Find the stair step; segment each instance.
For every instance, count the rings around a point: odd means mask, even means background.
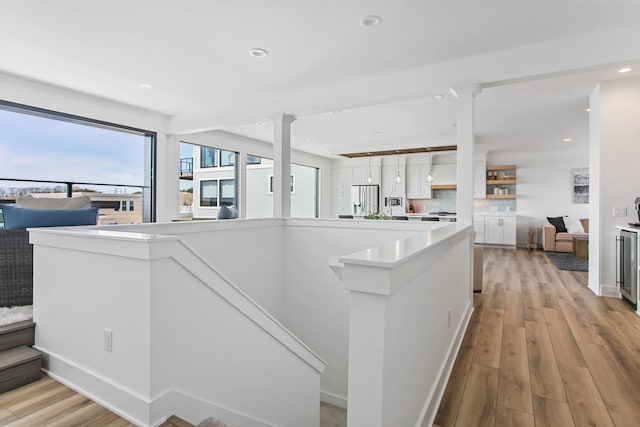
[[[165,423],[164,423],[159,427],[195,427],[193,424],[189,423],[174,415],[174,416],[169,417]]]
[[[40,379],[42,374],[41,370],[42,354],[38,351],[30,347],[24,346],[13,348],[0,352],[0,394]]]
[[[27,320],[0,327],[0,351],[1,351],[21,346],[31,346],[34,344],[35,334],[35,328],[36,324],[32,320]]]

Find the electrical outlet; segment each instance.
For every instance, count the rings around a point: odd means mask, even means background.
[[[450,307],[448,310],[448,327],[452,326],[451,325],[452,315],[452,310]]]
[[[613,209],[613,216],[616,217],[626,217],[627,215],[627,207],[625,206],[614,206]]]
[[[108,329],[104,329],[104,350],[108,352],[112,352],[112,331]]]

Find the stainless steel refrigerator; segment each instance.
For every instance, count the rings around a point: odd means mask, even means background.
[[[351,197],[353,213],[355,215],[366,215],[379,213],[380,200],[379,195],[379,185],[353,185],[351,191]]]

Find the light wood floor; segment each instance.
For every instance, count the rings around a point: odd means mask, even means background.
[[[587,273],[560,271],[540,252],[529,252],[525,250],[484,249],[484,291],[474,297],[474,312],[435,421],[436,426],[486,427],[545,426],[640,426],[640,318],[635,315],[633,306],[622,300],[596,297],[586,288]]]
[[[134,427],[136,426],[87,398],[59,383],[44,374],[42,379],[14,390],[0,394],[0,426],[21,427],[37,427],[41,426],[54,427],[86,426],[97,427]],[[160,427],[175,427],[192,426],[179,419],[172,417]]]

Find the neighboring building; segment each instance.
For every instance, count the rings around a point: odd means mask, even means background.
[[[73,196],[86,196],[90,197],[92,201],[105,202],[110,202],[111,207],[100,207],[98,221],[98,225],[113,224],[124,224],[141,223],[143,216],[142,194],[138,193],[132,194],[116,194],[92,192],[77,192]],[[32,197],[39,198],[62,198],[66,197],[66,193],[31,193]]]
[[[192,211],[194,219],[215,219],[221,205],[238,205],[237,172],[237,153],[204,146],[193,146],[193,177]],[[264,218],[273,217],[273,183],[274,171],[273,160],[256,156],[247,156],[246,218]],[[291,169],[291,217],[317,218],[317,168],[292,164]],[[183,199],[181,195],[180,204],[181,218],[183,215]],[[180,179],[189,179],[182,175]]]

